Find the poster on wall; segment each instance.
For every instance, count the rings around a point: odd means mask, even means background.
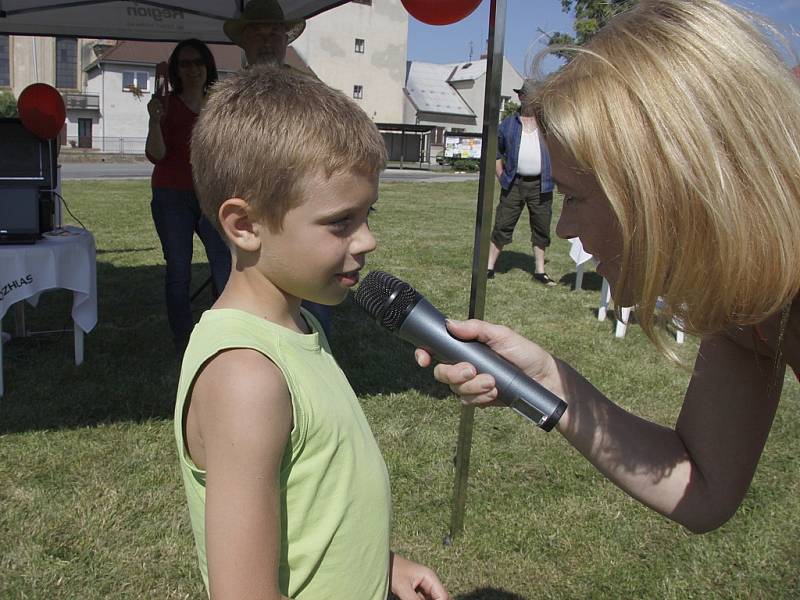
[[[445,148],[444,152],[446,157],[455,159],[464,158],[469,158],[480,159],[481,153],[482,139],[480,135],[474,134],[457,134],[445,133]]]

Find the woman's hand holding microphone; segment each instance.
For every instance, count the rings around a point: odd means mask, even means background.
[[[448,331],[458,339],[465,341],[476,340],[485,344],[495,352],[519,368],[527,375],[563,399],[563,393],[557,365],[553,357],[536,344],[507,327],[493,324],[475,319],[464,321],[447,320]],[[476,406],[482,408],[493,405],[503,405],[497,399],[498,391],[495,385],[494,377],[488,374],[477,374],[475,367],[468,363],[463,362],[451,365],[440,363],[435,366],[433,374],[437,380],[448,385],[455,394],[459,395],[463,404]],[[433,362],[430,353],[418,347],[415,352],[415,359],[420,367],[427,367]]]

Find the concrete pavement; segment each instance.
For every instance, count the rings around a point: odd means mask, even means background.
[[[61,180],[121,179],[149,179],[152,171],[152,164],[148,162],[75,162],[61,164]],[[390,182],[406,181],[419,182],[434,182],[475,181],[479,178],[477,173],[459,173],[390,168],[385,170],[381,176],[381,181]]]

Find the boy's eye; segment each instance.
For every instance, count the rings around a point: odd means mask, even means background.
[[[351,216],[346,216],[335,220],[328,224],[335,229],[341,230],[346,229],[349,225],[351,221]]]

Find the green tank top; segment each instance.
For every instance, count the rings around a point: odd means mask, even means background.
[[[201,573],[208,591],[208,575],[204,534],[206,473],[194,465],[185,446],[184,425],[193,384],[205,363],[221,351],[234,348],[252,348],[262,353],[280,368],[287,382],[292,401],[293,425],[280,470],[282,520],[279,585],[281,594],[296,599],[356,598],[360,600],[386,600],[389,589],[389,552],[391,501],[388,475],[383,458],[351,386],[332,356],[320,326],[306,310],[302,314],[315,332],[305,336],[245,312],[232,309],[207,310],[193,331],[182,365],[175,411],[174,431]]]

